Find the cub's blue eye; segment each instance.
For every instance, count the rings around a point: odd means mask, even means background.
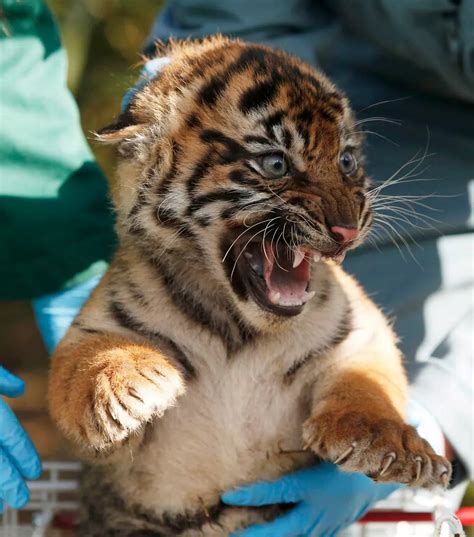
[[[339,163],[340,168],[342,172],[346,175],[353,175],[357,170],[357,161],[355,157],[352,152],[348,151],[344,151],[340,156]]]
[[[261,157],[260,165],[264,175],[270,178],[279,178],[283,177],[286,173],[288,168],[287,163],[285,158],[282,154],[274,153],[276,154],[271,154]]]

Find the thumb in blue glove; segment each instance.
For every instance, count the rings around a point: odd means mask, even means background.
[[[11,507],[19,508],[25,505],[29,499],[29,491],[23,479],[37,479],[41,473],[41,463],[37,453],[30,439],[5,401],[0,398],[0,512],[3,512],[3,502],[8,503]],[[0,366],[0,395],[15,397],[22,395],[25,387],[24,382]]]
[[[293,509],[269,523],[255,525],[235,535],[242,537],[331,537],[361,518],[374,503],[388,496],[400,486],[392,484],[378,484],[362,474],[343,472],[333,463],[322,463],[314,467],[289,474],[273,482],[260,482],[225,493],[222,497],[223,503],[240,506],[259,506],[280,503],[295,503]]]

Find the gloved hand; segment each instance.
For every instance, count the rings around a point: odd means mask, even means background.
[[[242,506],[259,506],[280,503],[296,503],[295,507],[288,512],[271,522],[252,526],[234,535],[245,537],[331,537],[363,516],[374,503],[386,497],[400,486],[392,484],[378,484],[362,474],[343,472],[333,463],[322,463],[314,467],[289,474],[273,482],[258,482],[224,494],[221,499],[227,504]]]
[[[15,508],[20,508],[28,502],[29,492],[23,479],[37,479],[41,473],[41,463],[37,453],[30,439],[5,401],[0,398],[0,512],[3,512],[3,501]],[[23,394],[25,386],[23,381],[10,373],[0,366],[0,395],[11,397],[16,397]]]
[[[42,296],[33,300],[32,304],[37,324],[46,346],[47,350],[51,353],[62,338],[84,303],[101,279],[102,275],[96,275],[83,283],[69,289]]]
[[[225,504],[247,506],[258,506],[279,503],[296,503],[293,509],[270,523],[251,526],[237,535],[245,537],[331,537],[361,518],[374,503],[385,498],[398,488],[398,484],[378,484],[362,474],[343,472],[331,463],[324,463],[315,467],[289,474],[273,482],[260,482],[243,487],[234,491],[227,492],[221,497]],[[415,426],[422,437],[428,440],[437,454],[444,454],[444,438],[441,430],[433,416],[415,400],[410,399],[408,409],[408,420],[411,425]]]
[[[3,509],[2,500],[15,508],[20,508],[28,502],[29,492],[24,479],[37,479],[41,472],[41,463],[37,453],[31,441],[12,411],[4,401],[0,399],[0,513]],[[43,296],[34,300],[32,304],[38,326],[49,351],[53,351],[85,301],[99,281],[102,275],[98,275],[79,285],[65,291]],[[10,373],[0,366],[0,395],[14,397],[22,395],[25,387],[23,381]]]

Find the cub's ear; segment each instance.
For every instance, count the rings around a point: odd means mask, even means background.
[[[111,124],[103,128],[96,133],[96,138],[100,141],[105,143],[114,144],[134,137],[139,131],[143,129],[143,124],[138,122],[131,110],[129,105],[119,116],[118,115]]]
[[[153,115],[150,111],[149,107],[144,105],[144,102],[136,104],[140,99],[139,95],[147,90],[147,86],[160,75],[161,71],[171,63],[171,59],[167,56],[150,59],[143,65],[142,71],[138,81],[124,96],[121,103],[122,111],[112,124],[100,130],[97,134],[98,139],[106,143],[115,143],[132,138],[135,135],[140,131],[144,124],[153,119]]]

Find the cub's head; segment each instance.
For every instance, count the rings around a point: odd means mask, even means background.
[[[113,197],[118,217],[118,229],[121,240],[142,248],[145,255],[171,259],[186,266],[179,269],[206,278],[240,310],[265,315],[292,316],[301,312],[315,292],[311,287],[311,271],[315,263],[340,262],[347,250],[357,246],[367,234],[372,218],[358,136],[347,100],[322,74],[287,54],[264,47],[216,37],[205,41],[174,43],[158,51],[164,58],[159,73],[135,93],[122,115],[99,135],[104,141],[118,142],[121,156]]]

